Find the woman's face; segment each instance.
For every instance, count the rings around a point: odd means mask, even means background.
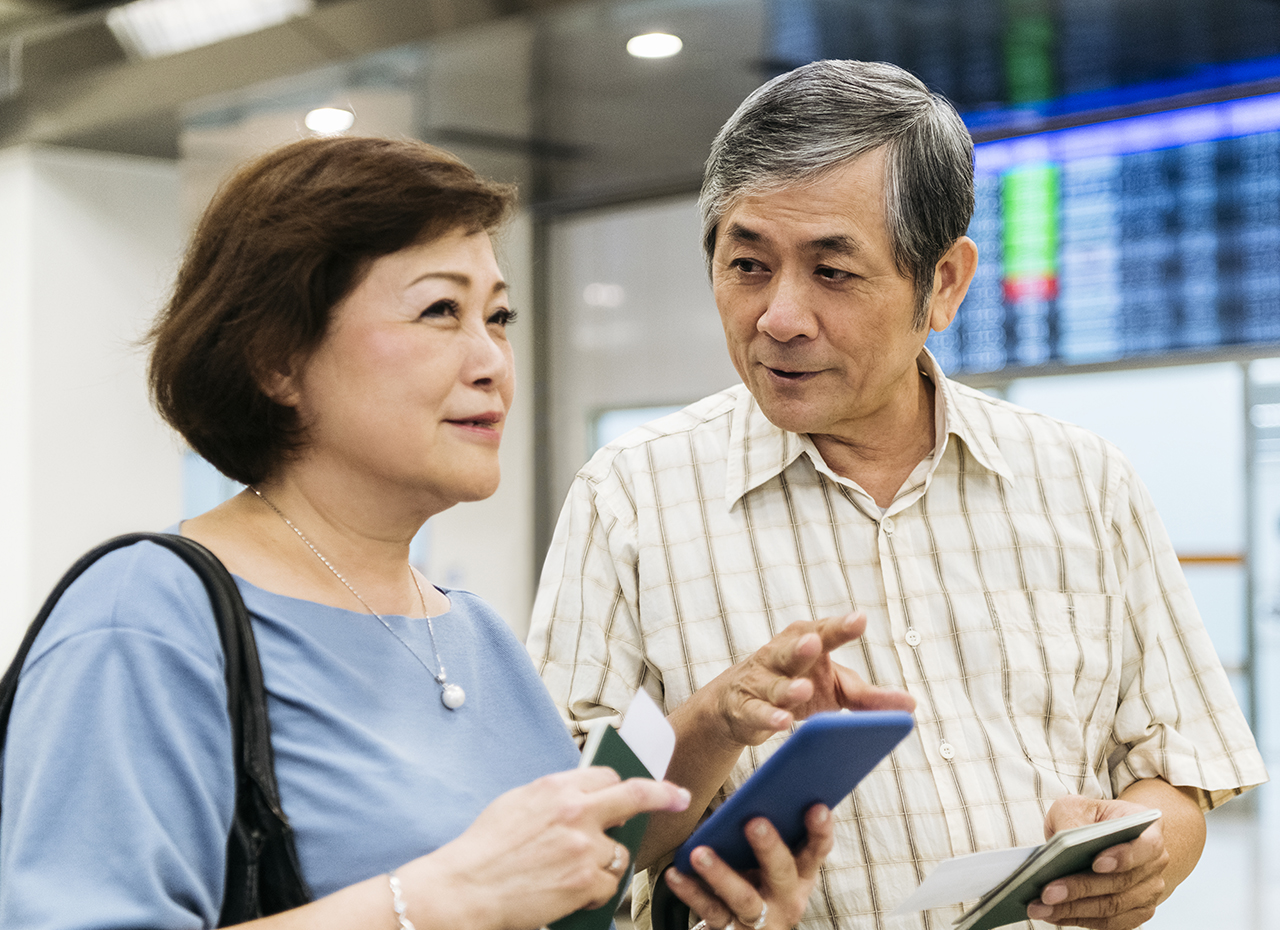
[[[317,350],[286,381],[286,402],[296,407],[308,438],[300,464],[323,469],[339,481],[377,480],[420,497],[434,513],[460,501],[482,499],[493,493],[499,481],[498,445],[514,392],[513,357],[505,327],[513,316],[488,233],[457,230],[431,241],[374,260],[355,289],[335,307],[329,330]]]

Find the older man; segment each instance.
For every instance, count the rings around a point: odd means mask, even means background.
[[[976,269],[976,248],[964,234],[973,208],[972,142],[953,108],[900,68],[856,62],[816,62],[773,80],[747,99],[715,139],[701,195],[705,251],[731,357],[744,382],[606,446],[576,477],[546,562],[529,644],[553,695],[574,722],[617,712],[640,685],[664,705],[679,736],[671,776],[694,791],[690,815],[655,824],[645,853],[655,863],[690,831],[696,817],[746,778],[800,717],[824,707],[894,703],[869,685],[903,688],[917,701],[917,731],[836,810],[836,841],[803,924],[808,927],[946,928],[960,912],[957,906],[892,920],[886,915],[940,860],[973,851],[1036,843],[1056,830],[1157,806],[1164,816],[1139,839],[1100,854],[1091,871],[1049,884],[1028,915],[1057,924],[1121,930],[1141,924],[1194,867],[1204,842],[1204,811],[1265,780],[1265,770],[1145,489],[1117,449],[1086,431],[1004,403],[947,380],[923,346],[928,332],[950,325]],[[705,915],[711,927],[751,922],[754,913]]]

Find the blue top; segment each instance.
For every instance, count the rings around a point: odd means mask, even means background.
[[[216,926],[223,893],[226,843],[235,798],[222,649],[204,586],[176,555],[145,541],[107,554],[66,591],[25,661],[5,747],[0,828],[0,926],[29,928],[192,928]],[[449,679],[466,689],[466,705],[453,712],[444,707],[430,671],[437,666],[424,619],[386,618],[421,661],[370,615],[273,594],[237,579],[253,622],[264,675],[281,800],[293,826],[305,879],[316,897],[389,870],[456,838],[499,793],[578,763],[578,753],[521,645],[491,608],[469,592],[447,591],[452,609],[432,622]]]

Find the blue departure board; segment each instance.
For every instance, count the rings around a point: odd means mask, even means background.
[[[981,143],[975,147],[976,211],[968,232],[980,249],[979,270],[953,325],[927,342],[946,371],[958,373],[1103,362],[1227,347],[1280,346],[1280,94],[1268,94],[1141,115]]]

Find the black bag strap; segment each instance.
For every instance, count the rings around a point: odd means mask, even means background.
[[[691,909],[672,892],[661,872],[665,870],[665,865],[660,871],[655,881],[651,879],[650,894],[650,919],[652,930],[685,930],[689,927]]]
[[[145,540],[164,547],[178,555],[199,576],[210,598],[224,652],[236,782],[235,812],[227,844],[226,887],[218,926],[226,926],[296,907],[312,899],[301,873],[293,835],[279,799],[262,670],[247,610],[231,575],[208,549],[188,538],[170,534],[130,533],[110,539],[81,557],[55,586],[27,631],[12,663],[0,681],[0,746],[6,736],[20,672],[35,639],[64,592],[90,565],[111,551]]]

